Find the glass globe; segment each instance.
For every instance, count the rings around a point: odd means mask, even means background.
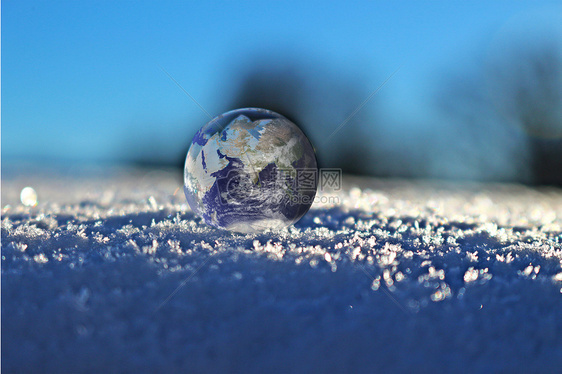
[[[205,223],[214,227],[244,233],[255,233],[270,229],[279,229],[295,223],[308,211],[315,197],[318,177],[317,163],[313,147],[302,131],[293,123],[279,114],[268,110],[256,108],[245,108],[230,111],[214,118],[200,129],[194,136],[186,158],[184,173],[184,190],[186,198],[192,210],[204,219]]]

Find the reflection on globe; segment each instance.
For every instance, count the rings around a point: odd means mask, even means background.
[[[286,118],[269,110],[254,108],[246,108],[231,111],[214,118],[199,130],[194,137],[186,158],[184,174],[184,189],[187,200],[193,211],[204,219],[207,224],[219,228],[245,233],[254,233],[269,229],[279,229],[297,222],[309,209],[315,197],[317,182],[317,164],[314,150],[308,139],[298,127]]]

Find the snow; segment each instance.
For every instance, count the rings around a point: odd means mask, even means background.
[[[172,172],[115,170],[74,176],[43,173],[25,176],[2,175],[2,369],[8,372],[360,372],[405,372],[437,370],[468,372],[555,371],[562,367],[562,190],[551,188],[533,189],[525,186],[366,179],[345,176],[343,191],[324,191],[309,213],[291,229],[246,236],[208,228],[189,210],[181,190],[181,176]],[[21,191],[32,186],[38,204],[22,204]]]

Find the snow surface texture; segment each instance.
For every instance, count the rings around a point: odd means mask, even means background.
[[[239,235],[206,227],[189,209],[180,189],[182,176],[163,172],[143,173],[122,172],[100,177],[5,177],[2,183],[2,364],[3,372],[167,372],[185,370],[192,372],[416,372],[434,369],[465,372],[556,371],[562,367],[562,191],[554,189],[539,190],[509,185],[462,185],[346,178],[343,191],[322,193],[339,199],[339,204],[318,203],[297,225],[277,234]],[[32,208],[22,206],[19,192],[27,185],[36,189],[39,205]]]

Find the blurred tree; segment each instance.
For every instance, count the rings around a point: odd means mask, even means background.
[[[336,130],[368,96],[368,92],[363,85],[364,80],[358,75],[324,66],[314,66],[306,64],[302,57],[292,58],[288,54],[278,55],[263,54],[268,57],[252,57],[236,75],[241,76],[238,91],[228,109],[244,107],[260,107],[275,111],[285,116],[298,125],[307,135],[315,148],[320,167],[328,167],[341,168],[345,173],[360,174],[368,174],[372,172],[375,161],[370,139],[374,136],[374,115],[375,97],[360,111],[353,116],[334,136],[330,137]]]
[[[562,39],[553,37],[549,39],[534,37],[523,40],[512,36],[508,41],[495,45],[490,58],[482,69],[456,77],[449,76],[436,97],[443,121],[439,130],[441,143],[434,148],[446,156],[432,160],[441,160],[442,164],[435,164],[444,172],[446,177],[458,175],[480,180],[530,182],[538,184],[562,185]]]
[[[469,74],[456,76],[449,74],[439,86],[435,99],[437,110],[435,121],[432,125],[435,135],[428,150],[430,162],[429,176],[450,179],[467,179],[480,181],[529,182],[530,178],[528,149],[526,136],[522,131],[518,131],[499,115],[491,103],[483,86],[484,76],[480,70]]]
[[[533,43],[518,43],[512,42],[501,55],[491,61],[488,68],[488,82],[490,90],[491,99],[498,111],[510,122],[524,130],[529,135],[529,144],[532,156],[532,167],[535,182],[541,184],[553,184],[562,185],[562,40],[555,38],[537,40]]]

